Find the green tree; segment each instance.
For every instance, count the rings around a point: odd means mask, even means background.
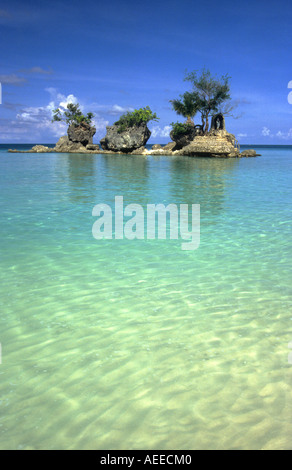
[[[170,100],[173,109],[177,114],[181,115],[186,118],[188,122],[192,122],[192,118],[194,118],[194,117],[199,110],[199,108],[198,104],[194,99],[193,94],[194,93],[186,92],[182,95],[180,95],[180,99],[178,99]]]
[[[192,93],[191,93],[194,105],[197,105],[199,113],[201,113],[202,123],[204,133],[207,133],[209,129],[209,116],[216,113],[223,104],[231,99],[230,94],[230,87],[229,82],[230,78],[228,75],[224,75],[220,78],[213,77],[209,70],[203,69],[200,76],[196,71],[186,73],[185,80],[191,82],[193,89]]]
[[[193,127],[189,122],[182,123],[178,122],[173,122],[170,124],[172,128],[172,135],[174,139],[179,138],[190,133],[192,131]]]
[[[135,126],[139,126],[143,123],[147,124],[150,120],[158,121],[159,119],[156,114],[152,112],[149,106],[135,110],[132,112],[128,112],[122,115],[119,120],[113,123],[118,126],[118,132],[120,133],[124,131],[128,128],[134,127]]]
[[[68,125],[75,124],[80,124],[84,122],[90,125],[94,116],[94,114],[90,112],[85,115],[83,115],[81,111],[78,102],[77,104],[69,103],[67,106],[67,110],[62,112],[59,108],[58,108],[53,111],[53,115],[52,122],[59,121],[65,121]]]

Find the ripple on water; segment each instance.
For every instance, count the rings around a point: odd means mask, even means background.
[[[291,339],[291,228],[287,211],[289,174],[285,163],[287,156],[282,149],[275,169],[269,151],[262,160],[233,162],[190,159],[141,159],[134,157],[113,160],[110,156],[92,156],[85,160],[73,155],[51,155],[50,159],[12,154],[6,162],[6,174],[19,183],[13,187],[5,182],[0,187],[0,203],[5,200],[5,224],[0,224],[4,250],[0,268],[0,337],[3,353],[3,362],[0,367],[0,447],[11,449],[140,449],[291,449],[291,367],[288,363],[288,343]],[[178,241],[94,241],[91,236],[91,211],[96,202],[113,202],[117,189],[130,203],[162,202],[201,203],[201,245],[197,251],[183,252]],[[19,214],[15,201],[29,201]],[[20,221],[16,228],[13,222],[17,215]],[[267,202],[267,191],[274,197]]]

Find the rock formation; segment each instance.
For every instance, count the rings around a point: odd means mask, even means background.
[[[36,145],[30,150],[22,152],[37,153],[46,153],[57,152],[95,154],[96,153],[110,153],[138,155],[181,155],[185,156],[224,157],[254,157],[259,155],[254,149],[247,149],[240,153],[239,145],[234,135],[227,132],[225,126],[225,120],[223,114],[220,113],[212,117],[211,130],[205,135],[203,135],[201,126],[190,125],[190,132],[186,135],[175,139],[171,136],[175,141],[171,142],[164,146],[157,144],[153,145],[151,150],[146,150],[145,145],[152,134],[145,123],[138,126],[129,127],[121,131],[119,125],[115,124],[107,127],[107,134],[100,142],[102,149],[97,145],[92,143],[92,138],[96,131],[95,128],[84,122],[78,125],[72,123],[68,129],[68,135],[61,137],[54,148],[50,148],[42,145]],[[17,150],[8,150],[11,152],[20,152]]]
[[[76,143],[80,143],[84,146],[88,145],[89,144],[93,144],[93,137],[96,133],[96,129],[85,122],[81,122],[80,124],[71,124],[68,128],[67,132],[69,141],[72,142]]]
[[[232,134],[229,134],[225,131],[214,131],[217,133],[213,135],[212,131],[206,135],[202,136],[198,136],[191,142],[186,146],[176,152],[176,154],[182,155],[197,156],[220,157],[238,157],[240,153],[239,149],[234,146],[235,138]]]
[[[68,128],[67,132],[67,136],[62,136],[57,143],[53,151],[59,152],[74,153],[87,153],[87,150],[90,150],[90,146],[94,146],[95,148],[91,150],[96,150],[96,146],[92,143],[94,134],[96,133],[95,127],[91,126],[85,122],[81,122],[80,124],[71,124]]]
[[[260,156],[260,154],[259,154],[253,149],[248,149],[243,151],[242,151],[240,155],[242,157],[253,157]]]
[[[58,152],[77,152],[86,148],[85,147],[83,144],[77,142],[73,142],[69,140],[68,136],[62,136],[57,143],[55,147],[55,151]]]
[[[227,132],[225,126],[225,120],[223,114],[219,113],[217,115],[213,116],[210,131],[204,135],[202,128],[202,126],[196,126],[190,121],[187,122],[189,129],[186,134],[178,135],[174,135],[173,130],[170,134],[170,136],[174,142],[168,144],[161,149],[155,148],[151,149],[151,154],[163,155],[169,153],[177,155],[194,156],[221,157],[237,157],[241,156],[238,143],[234,135]],[[242,156],[247,156],[243,154]]]
[[[176,145],[176,143],[174,142],[170,142],[166,144],[163,148],[164,151],[173,151]]]
[[[100,151],[100,148],[98,144],[87,144],[86,149],[86,150],[93,151]]]
[[[46,146],[40,145],[36,145],[29,150],[29,152],[34,153],[48,153],[53,151],[53,149]]]
[[[173,131],[170,132],[170,137],[175,143],[175,150],[179,150],[188,145],[194,140],[196,136],[201,135],[203,135],[203,130],[202,132],[201,126],[196,125],[196,127],[193,123],[189,124],[188,122],[188,131],[184,134],[179,135],[175,135]]]
[[[120,131],[119,125],[107,126],[107,131],[106,135],[100,142],[101,147],[105,150],[110,151],[117,152],[130,153],[142,147],[144,147],[151,135],[150,131],[145,123],[140,124],[142,125],[132,127],[128,127],[126,130]]]
[[[190,143],[194,138],[196,135],[194,122],[190,121],[186,123],[187,125],[187,130],[182,134],[176,134],[173,129],[170,133],[170,137],[175,143],[176,144],[174,148],[176,150],[180,149],[184,147]]]
[[[227,132],[225,125],[225,119],[223,113],[218,113],[212,117],[211,127],[209,132],[204,135],[201,126],[191,126],[190,121],[189,124],[190,131],[180,137],[175,137],[171,131],[170,136],[175,142],[173,147],[171,143],[170,143],[161,150],[158,150],[160,155],[165,153],[167,151],[177,155],[194,156],[217,157],[228,157],[253,156],[253,152],[251,151],[240,153],[239,145],[234,135]],[[153,155],[156,150],[155,150],[151,151]]]

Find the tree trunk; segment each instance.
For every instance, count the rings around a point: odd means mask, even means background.
[[[206,114],[205,121],[205,125],[204,134],[206,135],[208,133],[209,127],[208,114]]]
[[[194,126],[194,122],[191,118],[191,116],[187,116],[187,119],[186,124],[188,124]]]

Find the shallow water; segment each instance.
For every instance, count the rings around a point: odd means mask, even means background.
[[[292,339],[291,203],[291,147],[258,148],[262,156],[257,158],[215,160],[202,158],[56,154],[8,154],[4,145],[0,150],[0,224],[1,246],[0,281],[0,342],[2,346],[2,363],[0,367],[0,449],[292,449],[292,366],[288,361],[288,344]],[[92,208],[101,201],[113,207],[115,195],[123,195],[125,203],[201,204],[201,244],[196,251],[181,251],[181,240],[95,240],[92,236]]]

